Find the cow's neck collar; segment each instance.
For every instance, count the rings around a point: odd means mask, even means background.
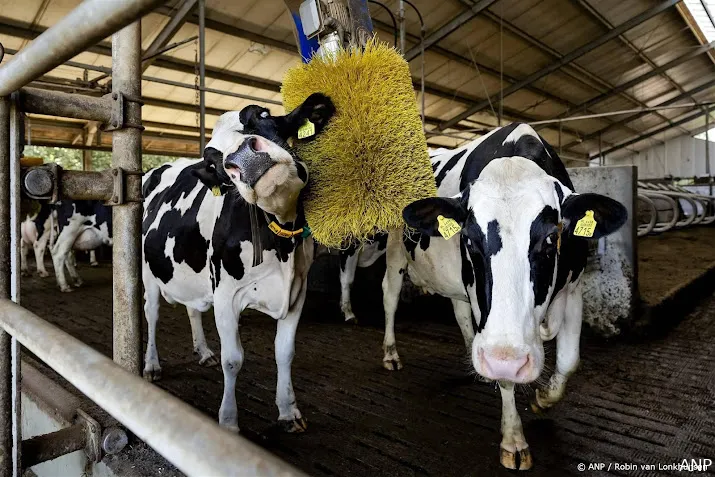
[[[311,235],[311,231],[306,222],[302,208],[303,207],[298,207],[295,221],[289,222],[281,222],[276,216],[263,211],[264,216],[269,229],[277,236],[283,238],[291,238],[300,237],[305,238]]]

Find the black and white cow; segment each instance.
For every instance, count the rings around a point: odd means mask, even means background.
[[[97,264],[93,251],[103,245],[112,245],[112,210],[99,201],[67,201],[63,200],[56,205],[59,233],[56,241],[51,250],[54,267],[58,285],[63,292],[69,292],[73,290],[68,283],[65,272],[66,267],[75,286],[81,286],[82,281],[77,272],[73,251],[90,251],[90,264]]]
[[[145,174],[143,184],[145,209],[143,220],[143,279],[145,290],[145,311],[149,332],[144,374],[148,380],[158,379],[161,371],[155,340],[160,295],[170,303],[179,303],[187,307],[196,348],[203,362],[211,362],[213,354],[206,346],[200,315],[213,306],[221,347],[221,361],[224,377],[224,391],[219,414],[220,426],[238,431],[235,384],[244,356],[239,334],[239,316],[247,308],[260,311],[277,320],[275,355],[278,372],[276,396],[280,423],[287,432],[302,432],[307,426],[297,406],[292,384],[291,371],[296,329],[305,298],[307,274],[313,258],[313,240],[307,233],[300,195],[308,179],[307,167],[290,152],[287,143],[309,119],[319,133],[334,113],[334,106],[327,96],[314,94],[287,116],[272,116],[267,109],[255,105],[221,115],[205,151],[203,160],[182,160],[161,166]]]
[[[408,274],[414,285],[451,299],[456,317],[477,373],[485,378],[498,381],[502,399],[502,423],[501,462],[506,468],[529,469],[532,462],[514,399],[514,383],[530,383],[539,377],[544,365],[543,341],[557,337],[556,369],[545,388],[537,390],[535,406],[546,410],[563,397],[567,379],[577,368],[582,314],[582,292],[581,279],[588,253],[587,239],[573,235],[576,224],[589,213],[597,222],[591,238],[597,239],[618,229],[627,219],[626,208],[608,197],[594,194],[576,194],[566,169],[553,149],[527,124],[513,124],[492,132],[460,148],[432,159],[439,196],[417,201],[404,208],[403,217],[413,232],[390,231],[387,247],[387,268],[383,283],[386,327],[383,364],[389,370],[402,368],[395,344],[394,319],[404,274]],[[440,234],[451,226],[456,235],[447,240]]]
[[[32,214],[28,214],[25,219],[21,224],[21,275],[29,275],[29,268],[27,262],[27,254],[30,248],[34,250],[37,272],[40,277],[48,277],[49,275],[45,267],[44,258],[48,245],[51,247],[54,243],[56,235],[57,221],[57,215],[54,207],[47,203],[41,203],[39,212]]]

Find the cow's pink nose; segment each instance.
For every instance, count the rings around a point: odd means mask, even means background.
[[[495,380],[505,380],[515,382],[520,382],[524,380],[530,372],[531,364],[531,360],[528,353],[518,355],[512,352],[504,352],[504,350],[491,350],[487,351],[481,350],[482,372],[485,377]]]

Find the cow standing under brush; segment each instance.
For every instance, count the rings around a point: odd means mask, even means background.
[[[224,389],[219,415],[219,425],[238,432],[235,384],[244,356],[238,329],[240,314],[248,308],[260,311],[277,320],[275,355],[278,372],[276,397],[281,427],[290,432],[302,432],[306,427],[306,422],[297,406],[292,384],[291,371],[296,330],[306,295],[308,271],[313,259],[313,241],[307,232],[300,193],[308,181],[307,167],[288,150],[288,142],[308,120],[313,122],[317,135],[334,113],[334,106],[326,96],[314,94],[287,116],[278,117],[258,106],[249,106],[238,112],[226,113],[219,118],[202,160],[181,160],[149,171],[143,178],[144,209],[143,224],[143,280],[145,291],[145,312],[149,330],[144,376],[151,381],[160,378],[161,370],[155,340],[160,295],[170,302],[187,306],[195,347],[203,364],[211,363],[215,358],[206,345],[200,314],[213,306],[216,324],[220,339]]]
[[[33,214],[29,214],[21,224],[21,274],[25,276],[29,275],[29,269],[27,261],[27,253],[31,247],[34,252],[37,272],[40,277],[47,277],[49,276],[44,263],[44,256],[48,246],[52,246],[54,242],[56,234],[56,212],[50,204],[41,202],[39,211]]]
[[[451,152],[431,158],[439,196],[416,201],[404,209],[403,216],[410,230],[390,232],[387,245],[387,268],[383,283],[383,300],[386,323],[383,366],[392,371],[402,367],[395,343],[394,320],[404,275],[408,274],[415,286],[451,299],[455,315],[470,353],[473,367],[480,376],[498,382],[502,398],[501,463],[508,469],[529,469],[532,461],[515,403],[513,383],[530,383],[538,378],[544,366],[543,341],[557,337],[556,368],[547,385],[536,392],[535,408],[547,410],[563,397],[567,379],[578,366],[582,311],[582,275],[587,261],[588,239],[598,239],[617,230],[627,219],[626,210],[621,204],[607,197],[595,194],[577,194],[564,166],[551,146],[526,124],[513,124],[492,132]]]

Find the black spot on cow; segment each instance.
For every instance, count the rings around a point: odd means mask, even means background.
[[[41,203],[39,211],[33,221],[35,225],[37,232],[37,236],[41,237],[44,232],[44,225],[47,220],[52,212],[53,206],[49,204],[45,203]]]
[[[555,181],[554,183],[554,187],[558,197],[559,204],[563,203],[564,195],[562,188],[559,183]]]
[[[448,172],[454,168],[454,167],[465,153],[466,153],[466,149],[457,153],[451,157],[440,171],[435,178],[436,184],[439,189],[442,182],[446,176]]]
[[[376,235],[376,240],[378,244],[378,250],[385,250],[386,248],[388,238],[388,234],[384,233]]]
[[[471,216],[466,223],[466,239],[463,238],[463,248],[467,250],[473,271],[473,277],[478,303],[481,313],[480,321],[477,325],[477,331],[481,332],[486,324],[491,307],[492,298],[493,280],[491,258],[501,250],[503,245],[497,220],[493,220],[488,223],[486,236],[481,228]],[[462,259],[462,280],[466,280],[465,289],[472,279],[466,276],[465,270],[467,259],[463,252]]]
[[[534,295],[534,307],[544,304],[553,279],[557,256],[558,231],[557,227],[559,219],[557,210],[546,205],[532,222],[530,228],[530,242],[528,256],[530,267],[530,274]]]
[[[149,177],[142,186],[142,193],[144,198],[148,197],[160,183],[162,174],[166,170],[171,167],[171,164],[165,164],[161,166],[152,170],[147,173]]]
[[[99,230],[106,223],[109,237],[112,238],[112,213],[111,208],[105,205],[100,201],[74,201],[62,200],[56,207],[58,219],[58,226],[60,233],[68,225],[71,217],[76,214],[86,218],[82,224],[86,226],[93,226]]]
[[[428,249],[430,242],[430,236],[426,234],[422,234],[419,242],[420,248],[424,251]]]
[[[435,172],[439,166],[440,164],[440,162],[435,162],[432,164],[432,168],[433,172]]]
[[[413,261],[415,260],[415,251],[419,242],[420,242],[422,234],[416,231],[410,229],[406,229],[403,235],[403,243],[407,252],[409,253]]]

